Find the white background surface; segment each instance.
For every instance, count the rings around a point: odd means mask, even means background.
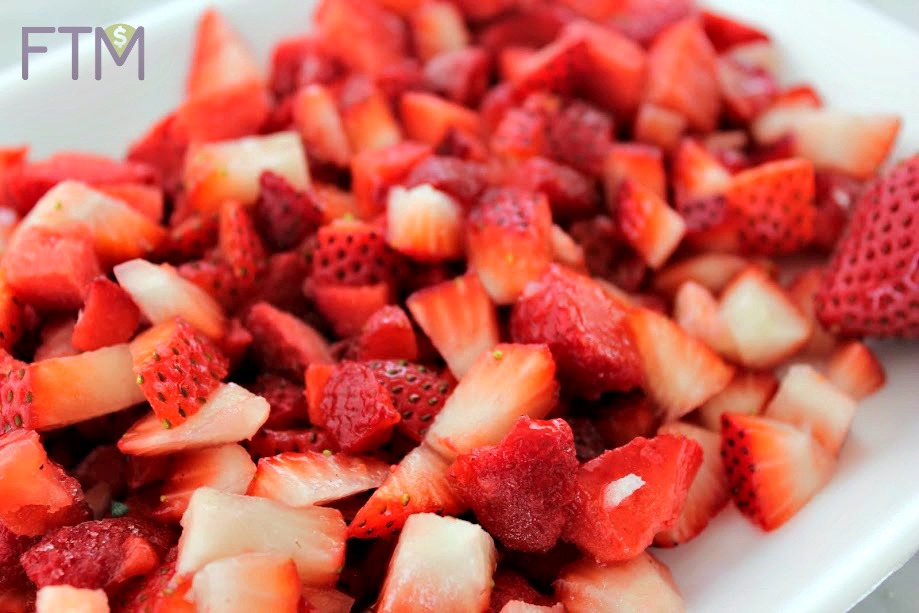
[[[28,25],[99,25],[103,26],[120,21],[133,14],[149,9],[155,3],[148,0],[94,0],[91,5],[87,2],[78,3],[66,0],[35,0],[28,2],[16,2],[1,0],[0,5],[0,70],[6,67],[19,71],[20,51],[20,27]],[[914,558],[904,569],[894,575],[853,610],[859,613],[904,613],[919,611],[919,561]],[[895,16],[900,21],[919,29],[919,2],[912,0],[864,0]],[[61,35],[42,37],[42,44],[67,46],[70,39]],[[64,146],[78,147],[79,143],[72,140],[74,133],[82,135],[86,133],[79,130],[66,132],[62,130],[61,139]],[[176,91],[184,78],[184,74],[177,66],[175,75]],[[49,122],[63,125],[67,122],[66,112],[61,117],[49,118]],[[291,24],[292,31],[305,29],[305,24]],[[817,29],[829,27],[828,21],[813,24]],[[60,100],[62,112],[69,106],[67,100]],[[154,57],[151,53],[147,59],[148,70]],[[101,112],[98,121],[105,121],[107,113]],[[14,122],[16,118],[4,117],[3,122]],[[258,41],[260,47],[265,47],[269,41]],[[125,134],[125,142],[137,135]],[[93,149],[91,145],[84,144],[84,148]],[[838,538],[847,538],[843,533]]]

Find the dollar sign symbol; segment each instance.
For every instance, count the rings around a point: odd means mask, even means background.
[[[127,43],[127,39],[125,35],[126,29],[120,25],[115,28],[113,32],[113,36],[115,40],[113,42],[116,47],[121,51]]]

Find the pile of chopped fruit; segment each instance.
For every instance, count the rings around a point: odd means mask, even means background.
[[[919,337],[919,156],[881,170],[901,127],[897,117],[829,109],[811,85],[780,86],[774,45],[766,33],[731,18],[694,8],[690,1],[321,0],[313,33],[277,43],[267,76],[229,23],[214,10],[201,16],[185,99],[130,147],[124,160],[71,151],[31,160],[25,147],[0,149],[0,611],[170,612],[471,613],[678,611],[685,606],[668,570],[647,551],[695,539],[729,502],[766,531],[788,522],[829,480],[859,401],[885,384],[884,370],[865,337]],[[790,277],[780,258],[793,254],[810,263]]]

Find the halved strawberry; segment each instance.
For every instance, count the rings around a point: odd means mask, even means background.
[[[734,501],[740,511],[756,524],[766,530],[778,528],[805,506],[830,478],[836,462],[810,435],[784,423],[763,417],[726,413],[722,418],[722,440],[721,453]]]
[[[25,430],[14,430],[0,436],[0,522],[16,536],[39,536],[54,528],[77,523],[89,519],[90,513],[78,481],[70,476],[56,463],[49,459],[37,433]]]
[[[379,487],[390,473],[389,465],[381,460],[341,454],[330,454],[308,451],[303,453],[285,453],[259,460],[257,472],[248,489],[248,495],[272,499],[294,507],[305,507],[313,505],[323,505],[340,500],[361,492]]]
[[[259,196],[259,179],[264,172],[271,171],[287,180],[294,189],[303,190],[309,185],[309,174],[303,146],[298,134],[294,132],[279,132],[271,135],[247,137],[223,142],[196,145],[191,148],[185,158],[183,174],[189,202],[193,209],[204,212],[216,212],[225,200],[235,199],[245,206],[253,204]]]
[[[72,341],[75,348],[82,351],[90,351],[106,346],[125,342],[131,339],[139,323],[140,312],[129,295],[118,285],[104,277],[99,277],[89,285],[84,306],[73,329]]]
[[[449,398],[425,436],[425,441],[445,457],[452,458],[482,446],[498,443],[523,415],[541,420],[557,402],[558,385],[555,380],[555,363],[546,345],[500,344],[492,351],[483,353],[472,365]]]
[[[654,545],[664,547],[674,547],[687,542],[701,533],[711,520],[726,506],[730,499],[730,494],[720,455],[720,446],[721,442],[719,434],[682,421],[676,421],[663,425],[658,433],[685,437],[698,443],[703,453],[702,464],[688,491],[685,503],[679,518],[671,528],[655,535]]]
[[[643,389],[666,414],[668,420],[677,419],[699,406],[723,389],[731,380],[733,369],[703,343],[690,336],[672,321],[665,317],[647,309],[636,309],[628,314],[626,321],[632,332],[644,371]]]
[[[778,389],[779,382],[771,372],[741,371],[737,370],[728,385],[717,394],[708,399],[698,410],[699,423],[710,430],[718,432],[721,428],[721,416],[725,413],[729,413],[756,415],[761,414]]]
[[[331,453],[337,449],[337,445],[330,435],[324,430],[312,427],[308,428],[286,430],[260,429],[246,445],[253,458],[267,457],[290,452],[302,453],[310,451],[325,452]]]
[[[108,597],[103,589],[93,589],[77,588],[66,585],[48,585],[38,590],[36,597],[36,613],[53,613],[57,611],[70,611],[84,613],[106,613],[110,610]]]
[[[564,568],[554,586],[560,601],[568,613],[590,613],[622,607],[626,610],[643,611],[678,611],[686,609],[686,605],[675,584],[668,568],[646,552],[629,561],[606,565],[598,564],[586,558]]]
[[[441,53],[464,48],[469,44],[469,35],[462,15],[456,5],[442,0],[430,0],[420,4],[409,16],[414,42],[415,49],[420,59],[425,62]]]
[[[418,442],[423,439],[434,419],[442,409],[446,400],[456,385],[450,376],[424,366],[408,363],[404,360],[379,361],[375,360],[368,364],[379,382],[389,394],[394,407],[402,418],[396,426],[406,436]]]
[[[193,492],[199,488],[206,487],[233,494],[245,494],[256,473],[256,466],[247,451],[237,444],[226,444],[182,453],[172,457],[169,475],[162,486],[159,505],[154,512],[154,517],[161,521],[178,521],[184,513]]]
[[[670,264],[656,273],[653,282],[654,289],[659,292],[672,297],[686,282],[691,281],[704,287],[713,293],[718,294],[729,282],[736,275],[746,268],[748,261],[740,256],[723,253],[703,253]]]
[[[607,294],[601,286],[589,278],[553,265],[542,277],[528,285],[512,311],[510,326],[511,337],[518,343],[545,343],[549,348],[557,365],[560,381],[581,397],[597,397],[601,392],[627,390],[639,385],[641,381],[641,368],[631,335],[624,323],[626,308]]]
[[[462,106],[425,92],[407,92],[400,98],[400,115],[407,137],[413,140],[433,146],[437,144],[453,129],[477,135],[482,131],[478,114]]]
[[[418,351],[416,336],[412,324],[404,310],[397,306],[387,305],[377,311],[368,319],[355,343],[353,350],[357,360],[380,360],[385,359],[414,361],[417,357]]]
[[[609,146],[609,151],[604,162],[603,179],[608,204],[618,202],[620,188],[624,181],[628,179],[649,190],[660,198],[665,200],[667,191],[666,178],[661,150],[656,147],[634,143],[617,143]]]
[[[376,76],[388,66],[399,61],[407,53],[408,37],[404,22],[396,15],[377,3],[367,3],[360,0],[323,0],[317,8],[314,17],[317,30],[323,47],[353,70]]]
[[[296,564],[289,556],[279,553],[244,553],[211,562],[195,573],[190,594],[197,608],[207,611],[216,610],[226,613],[243,613],[268,610],[285,611],[296,611],[301,601],[301,583]]]
[[[223,335],[225,327],[225,318],[222,308],[209,295],[192,283],[180,277],[173,268],[166,265],[157,266],[145,260],[138,259],[120,264],[114,268],[114,274],[119,284],[128,293],[144,315],[153,323],[157,324],[172,320],[176,317],[182,317],[197,329],[212,338],[218,339]]]
[[[644,101],[638,109],[633,130],[633,137],[635,141],[660,148],[667,152],[673,152],[677,147],[687,129],[687,120],[685,116],[678,112],[663,106]]]
[[[710,348],[730,360],[737,361],[737,345],[726,322],[722,317],[717,300],[707,289],[693,281],[687,281],[680,288],[674,297],[673,318],[687,333],[703,342]]]
[[[463,216],[461,207],[452,197],[428,184],[424,184],[410,189],[396,187],[389,191],[386,224],[386,240],[388,245],[397,251],[418,260],[435,261],[454,259],[462,257],[464,249]]]
[[[180,523],[184,529],[180,540],[176,570],[180,574],[194,573],[215,560],[250,552],[281,554],[294,560],[301,582],[312,586],[330,586],[335,583],[344,560],[346,529],[341,513],[334,509],[318,507],[295,509],[268,499],[230,494],[206,487],[196,490]]]
[[[491,63],[489,54],[483,49],[469,46],[458,49],[442,52],[428,60],[424,66],[425,85],[430,89],[442,95],[452,102],[472,107],[476,107],[484,95],[489,83]],[[458,132],[455,134],[466,134]]]
[[[649,189],[627,178],[621,185],[618,203],[614,210],[620,230],[628,243],[635,249],[652,268],[659,268],[670,256],[680,243],[686,230],[686,225],[681,216],[668,206],[666,202]]]
[[[751,266],[735,277],[725,289],[720,298],[720,311],[736,343],[740,360],[743,365],[753,368],[767,368],[775,365],[800,350],[807,342],[811,334],[811,324],[792,301],[784,290],[773,281],[759,267]]]
[[[870,395],[882,387],[886,380],[884,366],[869,347],[858,341],[852,341],[841,346],[831,354],[826,366],[827,378],[838,388],[856,400],[860,400]]]
[[[540,193],[535,194],[512,188],[501,188],[488,191],[469,215],[467,222],[467,247],[469,263],[475,270],[487,292],[499,304],[508,304],[516,300],[528,282],[536,279],[545,271],[552,259],[551,240],[551,213],[547,199]]]
[[[250,308],[243,323],[253,336],[252,350],[257,361],[264,369],[287,376],[295,381],[302,380],[307,366],[312,363],[331,363],[332,359],[328,345],[323,337],[307,323],[291,314],[280,310],[264,302],[260,302]]]
[[[628,560],[640,555],[658,532],[671,528],[677,521],[685,503],[688,491],[703,461],[702,447],[692,439],[664,434],[651,439],[638,438],[623,447],[609,451],[581,466],[578,472],[578,487],[573,514],[564,537],[599,562],[608,563]]]
[[[409,516],[419,513],[436,513],[442,515],[457,515],[464,510],[464,506],[447,475],[450,463],[425,444],[421,444],[405,456],[355,516],[348,529],[348,536],[352,538],[368,538],[387,537],[398,533]]]
[[[398,144],[402,139],[401,131],[384,94],[370,79],[363,75],[354,75],[343,83],[338,93],[339,108],[343,125],[351,150],[356,153],[389,147]]]
[[[392,558],[377,606],[379,613],[396,613],[407,610],[431,613],[436,611],[451,612],[486,610],[491,590],[491,578],[497,563],[497,554],[492,538],[479,526],[462,520],[426,513],[411,516],[406,522]]]
[[[125,455],[153,456],[204,448],[227,443],[234,443],[251,438],[266,420],[270,410],[267,401],[230,382],[220,385],[194,415],[178,426],[168,427],[152,412],[143,417],[130,428],[118,442],[118,447]]]
[[[222,258],[230,267],[234,276],[238,281],[241,289],[254,285],[264,272],[267,255],[263,244],[256,230],[253,220],[239,202],[230,200],[225,202],[221,207],[219,217],[219,250]]]
[[[431,154],[432,149],[428,146],[408,141],[389,147],[377,150],[366,151],[354,156],[351,163],[352,186],[360,217],[368,220],[384,209],[389,188],[403,180],[414,166]]]
[[[494,347],[499,341],[496,309],[479,278],[474,272],[466,275],[419,290],[408,297],[406,304],[412,316],[443,357],[454,376],[462,378],[480,354]]]

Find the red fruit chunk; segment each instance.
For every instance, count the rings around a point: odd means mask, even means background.
[[[307,421],[307,406],[304,388],[282,377],[269,373],[261,373],[249,390],[267,400],[270,406],[270,414],[263,427],[268,429],[283,430],[305,425]]]
[[[165,249],[166,259],[173,262],[177,262],[200,257],[217,244],[219,228],[218,215],[208,213],[202,214],[192,213],[176,224],[177,215],[173,215],[173,226],[170,232]]]
[[[764,68],[750,65],[726,55],[718,59],[717,68],[718,81],[727,116],[739,125],[747,125],[763,111],[769,107],[778,94],[778,87],[775,77]]]
[[[636,291],[642,283],[647,273],[647,267],[642,258],[623,242],[623,238],[614,221],[607,216],[599,216],[574,223],[570,229],[570,234],[583,249],[587,268],[591,275],[608,281],[624,291]]]
[[[717,52],[721,53],[737,45],[757,41],[769,41],[768,35],[750,25],[721,14],[710,11],[702,11],[703,26],[706,34]]]
[[[4,274],[0,271],[0,348],[6,351],[11,351],[25,331],[25,312],[21,300],[14,294],[7,282]]]
[[[196,413],[227,374],[228,362],[214,343],[199,333],[184,320],[178,319],[148,329],[130,344],[134,370],[137,377],[137,382],[157,416],[166,428],[179,425]]]
[[[388,392],[377,380],[375,374],[368,366],[354,362],[344,362],[335,367],[325,386],[320,407],[324,427],[328,429],[342,450],[349,453],[359,453],[373,450],[388,440],[393,427],[400,421],[400,415],[395,409]]]
[[[313,253],[313,268],[311,279],[315,285],[331,284],[350,286],[358,286],[389,282],[392,277],[392,257],[385,243],[384,235],[369,224],[357,221],[338,220],[319,229],[317,236],[317,244]]]
[[[361,217],[368,219],[384,209],[389,188],[393,185],[402,181],[410,170],[420,161],[432,153],[429,146],[411,142],[403,142],[396,145],[379,149],[364,151],[353,156],[351,165],[352,179],[352,189],[357,200],[358,208]]]
[[[531,157],[544,154],[546,149],[546,118],[534,111],[522,108],[509,108],[496,122],[496,126],[491,132],[490,148],[497,156],[511,160],[524,160]]]
[[[100,277],[94,280],[89,286],[84,306],[73,329],[72,341],[74,348],[83,351],[90,351],[106,346],[125,342],[131,339],[139,323],[140,311],[131,298],[119,285],[104,277]]]
[[[629,390],[642,384],[642,368],[631,335],[624,324],[625,308],[614,300],[603,288],[589,278],[553,265],[540,279],[528,286],[512,310],[511,321],[511,336],[518,343],[544,343],[548,345],[558,366],[560,380],[573,392],[584,397],[594,397],[605,391]]]
[[[94,249],[93,239],[84,225],[49,227],[33,226],[20,229],[4,255],[3,262],[8,285],[19,298],[39,310],[74,310],[82,305],[87,285],[100,274],[100,265]]]
[[[493,577],[494,586],[492,590],[490,602],[487,613],[500,613],[506,604],[511,601],[517,601],[539,606],[551,607],[555,604],[555,600],[549,596],[542,594],[532,587],[526,578],[511,570],[500,567]]]
[[[919,337],[919,288],[916,277],[918,248],[916,226],[919,219],[919,156],[915,156],[900,163],[870,185],[859,199],[845,234],[838,244],[816,298],[818,318],[830,332],[854,335]]]
[[[184,127],[177,119],[174,112],[159,120],[142,136],[130,145],[126,157],[133,162],[142,163],[157,170],[161,183],[167,194],[175,194],[181,186],[185,152],[188,146],[188,134]]]
[[[702,462],[703,452],[698,443],[687,438],[669,435],[660,435],[651,439],[637,438],[627,445],[607,452],[582,466],[578,473],[578,488],[572,520],[567,528],[565,538],[596,559],[599,564],[629,560],[641,554],[651,543],[656,533],[671,527],[679,517],[690,486]]]
[[[324,430],[313,428],[291,430],[281,430],[263,429],[258,432],[246,446],[254,459],[273,456],[283,453],[294,452],[301,453],[309,451],[322,452],[328,451],[333,452],[338,450],[337,444],[330,434]]]
[[[652,437],[657,431],[661,421],[659,411],[647,396],[640,392],[632,392],[602,399],[598,404],[591,409],[592,413],[595,417],[593,423],[605,442],[607,448],[616,448],[627,444],[637,437]]]
[[[420,443],[434,419],[442,409],[445,401],[452,391],[455,383],[450,376],[420,365],[408,363],[403,360],[390,360],[386,361],[372,361],[368,364],[376,378],[389,394],[394,408],[401,416],[401,420],[396,426],[403,434]]]
[[[40,332],[41,344],[34,350],[33,361],[40,361],[54,358],[78,355],[79,351],[73,346],[72,341],[76,320],[71,317],[49,319],[42,327]]]
[[[161,187],[135,183],[119,183],[106,186],[98,186],[98,191],[122,201],[154,222],[160,223],[163,218],[164,199],[163,191]]]
[[[260,178],[260,195],[255,207],[256,224],[263,238],[269,246],[275,250],[289,249],[297,245],[320,224],[322,217],[321,207],[315,195],[309,190],[302,192],[295,189],[281,176],[270,172],[264,172]]]
[[[293,380],[301,380],[309,363],[331,363],[332,359],[326,342],[319,333],[305,322],[264,302],[261,302],[250,308],[243,322],[253,337],[252,350],[257,361],[263,369],[283,375]]]
[[[842,235],[848,222],[850,215],[866,186],[864,182],[850,175],[835,172],[819,171],[815,174],[815,204],[816,210],[814,224],[814,234],[813,245],[819,249],[830,253]]]
[[[565,106],[560,112],[551,116],[548,121],[547,134],[547,146],[550,157],[595,177],[602,174],[604,162],[613,139],[613,120],[608,114],[587,103],[575,101]]]
[[[390,359],[397,360],[416,360],[418,352],[414,329],[406,313],[400,307],[388,305],[375,312],[365,323],[357,340],[354,352],[358,360]]]
[[[315,23],[323,47],[353,70],[376,75],[389,65],[396,63],[407,53],[408,35],[404,22],[397,16],[376,3],[370,3],[359,0],[323,0],[315,11]]]
[[[587,61],[587,53],[585,41],[581,37],[567,36],[556,39],[538,51],[528,55],[522,60],[519,72],[514,75],[513,83],[516,92],[521,96],[534,91],[547,90],[567,94],[571,92],[578,80],[584,72]]]
[[[554,546],[568,520],[576,487],[577,461],[571,429],[563,420],[539,421],[523,417],[499,444],[492,447],[484,447],[458,457],[450,470],[450,476],[457,482],[457,490],[485,529],[509,548],[525,551],[546,551]]]
[[[34,539],[27,536],[19,536],[0,522],[0,591],[13,590],[19,588],[25,588],[29,586],[29,581],[19,560],[21,554],[32,546]]]
[[[242,289],[252,286],[263,273],[266,262],[265,248],[245,207],[235,201],[228,201],[221,207],[219,219],[219,250],[224,261],[229,264],[234,276],[239,282]]]
[[[309,278],[304,286],[306,294],[312,298],[318,310],[331,325],[335,333],[342,338],[350,337],[358,334],[372,315],[390,302],[391,291],[389,285],[382,283],[372,285],[348,286],[336,284],[309,286]]]
[[[481,164],[451,157],[441,156],[430,156],[418,163],[409,173],[404,182],[405,187],[413,187],[424,184],[428,184],[435,188],[452,196],[465,205],[473,205],[487,186],[488,180],[485,166]]]
[[[319,42],[315,38],[308,36],[280,40],[274,48],[271,60],[270,88],[279,100],[290,94],[301,86],[311,83],[331,83],[342,73],[342,67],[336,59],[320,48]]]
[[[474,106],[480,101],[488,86],[490,59],[488,53],[481,48],[466,47],[440,53],[426,62],[424,68],[425,84],[431,89],[453,102],[468,106]]]
[[[565,420],[569,425],[573,433],[576,457],[581,462],[589,461],[602,454],[607,448],[604,438],[591,419],[584,417],[566,417]]]
[[[178,267],[177,272],[182,277],[206,292],[228,311],[235,311],[244,302],[250,298],[254,288],[248,280],[241,280],[234,274],[231,265],[223,260],[218,253],[214,251],[208,254],[204,259],[186,262]]]
[[[599,201],[595,184],[586,176],[574,169],[538,156],[529,159],[510,172],[509,183],[526,190],[543,192],[549,200],[554,220],[565,220],[587,216],[597,211]]]
[[[175,571],[177,549],[173,548],[166,555],[162,566],[140,579],[123,593],[118,598],[122,608],[115,609],[121,613],[194,613],[196,609],[186,598],[192,584],[190,576],[178,576]]]
[[[403,94],[400,100],[400,114],[407,137],[413,140],[435,146],[448,134],[451,128],[475,135],[481,132],[481,124],[478,114],[460,105],[443,99],[435,95],[422,92],[411,91]]]
[[[170,529],[145,520],[122,518],[111,518],[58,529],[48,534],[22,555],[21,560],[27,575],[39,588],[49,585],[70,585],[77,588],[100,589],[114,589],[133,577],[145,575],[156,567],[175,540]]]

